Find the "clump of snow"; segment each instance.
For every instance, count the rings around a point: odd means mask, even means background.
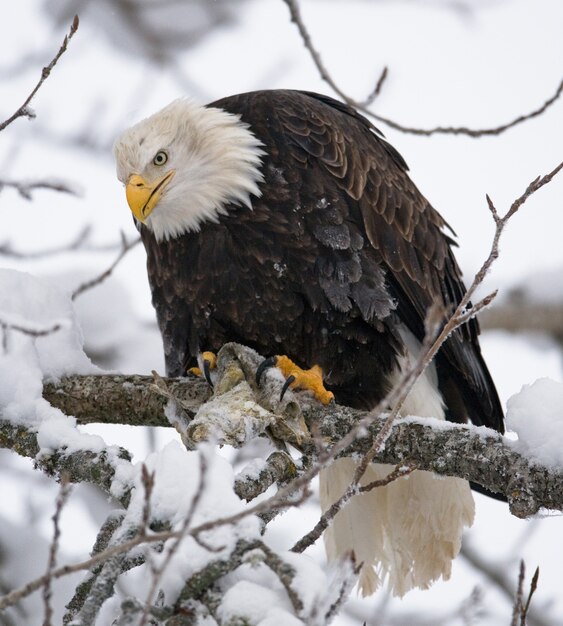
[[[267,467],[267,463],[265,459],[257,458],[249,462],[237,475],[237,480],[241,481],[254,480],[258,480],[262,471]]]
[[[529,385],[525,385],[520,392],[509,399],[507,405],[507,427],[518,434],[518,440],[514,446],[522,453],[546,466],[561,469],[563,465],[563,383],[546,378],[542,378]]]
[[[221,583],[223,597],[218,613],[222,623],[237,624],[242,620],[254,626],[266,626],[270,624],[306,624],[310,626],[324,626],[333,605],[338,601],[343,589],[350,590],[358,577],[349,561],[333,563],[325,570],[307,555],[284,551],[276,554],[281,563],[288,567],[284,574],[284,581],[265,563],[266,556],[259,547],[245,556],[245,562],[233,572],[224,577]],[[288,589],[297,605],[293,606]]]
[[[76,420],[50,405],[42,396],[43,381],[55,380],[65,375],[99,373],[82,350],[82,335],[76,319],[70,298],[52,285],[26,273],[1,269],[0,274],[0,324],[4,324],[0,357],[0,413],[3,418],[24,426],[37,429],[41,455],[65,448],[68,453],[78,450],[101,451],[106,446],[99,436],[80,433],[76,428]],[[48,334],[37,336],[20,331],[18,327],[36,333],[59,327]],[[114,451],[117,460],[117,450],[108,449],[110,457]]]
[[[7,330],[8,353],[13,345],[16,349],[23,344],[32,345],[36,354],[38,365],[45,379],[49,380],[58,379],[67,374],[85,374],[100,373],[83,352],[83,340],[81,331],[77,323],[72,303],[69,297],[52,285],[26,273],[13,270],[0,269],[0,320],[10,325],[22,326],[33,331],[48,329],[57,325],[61,328],[44,336],[32,337],[15,330]]]
[[[174,440],[160,451],[148,456],[144,463],[149,471],[155,475],[155,482],[150,501],[152,519],[170,523],[173,530],[180,530],[192,506],[196,493],[201,490],[196,508],[191,514],[190,528],[243,511],[248,506],[233,493],[234,476],[232,467],[227,461],[215,453],[212,446],[201,446],[198,451],[187,451]],[[236,522],[218,526],[202,533],[201,538],[206,546],[213,547],[212,552],[188,534],[181,542],[163,575],[160,586],[164,592],[167,604],[173,602],[188,579],[212,561],[228,557],[240,539],[253,540],[260,537],[260,524],[258,518],[249,514]],[[124,525],[136,526],[141,522],[145,500],[145,491],[142,481],[141,464],[136,465],[135,485]],[[167,556],[168,549],[175,540],[168,541],[162,553],[151,555],[152,563],[158,567]],[[145,579],[151,580],[151,567],[147,564],[145,571]],[[202,460],[204,469],[202,478],[201,472]]]
[[[223,623],[246,623],[258,626],[304,626],[304,622],[296,617],[292,610],[291,604],[283,588],[273,589],[246,580],[242,580],[233,585],[225,594],[218,610],[218,615]]]

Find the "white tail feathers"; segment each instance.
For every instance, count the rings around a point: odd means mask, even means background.
[[[474,501],[467,481],[455,478],[440,478],[427,471],[416,471],[385,486],[355,497],[338,513],[324,536],[328,559],[336,559],[353,549],[357,563],[363,563],[359,583],[363,596],[373,594],[386,577],[394,595],[401,596],[414,587],[427,589],[432,582],[441,577],[448,579],[451,572],[451,563],[459,551],[463,527],[472,524],[474,516]],[[320,474],[320,496],[323,512],[339,498],[353,479],[357,462],[347,457],[336,461]],[[362,479],[362,484],[383,478],[394,468],[387,465],[371,465]]]
[[[427,589],[437,578],[449,579],[451,572],[451,563],[459,552],[463,528],[473,523],[475,507],[468,481],[456,478],[442,478],[430,472],[416,471],[382,487],[352,498],[335,517],[332,524],[324,533],[327,556],[331,561],[353,550],[357,563],[363,563],[359,581],[360,590],[364,596],[372,594],[386,577],[394,595],[402,596],[412,588]],[[418,380],[402,405],[401,414],[445,419],[442,398],[438,390],[435,368],[432,363]],[[353,480],[357,463],[351,458],[341,458],[320,473],[320,499],[323,512],[338,500]],[[410,332],[404,326],[400,331],[407,351],[399,359],[399,366],[389,382],[397,384],[401,372],[410,366],[421,346]],[[361,485],[386,477],[392,470],[392,466],[371,464],[362,478]]]

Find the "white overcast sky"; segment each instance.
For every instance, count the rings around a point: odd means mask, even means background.
[[[0,179],[54,178],[68,180],[83,190],[82,198],[38,191],[33,202],[26,202],[9,189],[0,193],[1,241],[9,240],[19,249],[32,251],[66,243],[86,224],[92,224],[97,243],[116,241],[122,229],[129,237],[136,235],[121,185],[116,181],[110,146],[119,130],[182,95],[210,100],[234,93],[263,88],[299,88],[332,94],[315,69],[281,0],[250,0],[241,7],[237,25],[214,33],[199,46],[178,56],[178,65],[202,93],[191,93],[172,75],[123,50],[114,46],[118,16],[95,9],[107,2],[91,2],[74,40],[33,103],[37,120],[19,120],[0,135]],[[439,125],[496,126],[537,107],[553,94],[563,76],[563,0],[503,0],[473,3],[480,8],[468,14],[442,7],[455,2],[341,0],[302,0],[303,17],[328,69],[341,87],[359,100],[369,93],[384,64],[389,67],[389,77],[373,110],[406,125],[429,127]],[[484,198],[488,192],[502,213],[538,174],[545,174],[563,159],[563,100],[542,116],[500,136],[477,139],[447,136],[423,138],[402,134],[377,124],[410,165],[412,178],[459,235],[457,258],[468,278],[488,253],[494,226]],[[555,280],[546,289],[563,289],[563,176],[530,200],[512,221],[501,244],[501,257],[488,279],[487,290],[525,282],[536,273],[550,271]],[[54,28],[40,0],[6,3],[0,23],[0,67],[12,67],[22,56],[42,51],[45,58],[13,76],[0,73],[0,119],[4,119],[21,104],[39,76],[40,68],[57,49],[66,29]],[[493,334],[485,338],[484,348],[504,401],[524,383],[544,375],[561,379],[561,356],[547,340],[531,345],[528,340]],[[495,503],[483,502],[472,540],[496,547],[499,555],[508,553],[526,524],[502,514]],[[544,569],[545,598],[554,593],[561,578],[561,517],[545,520],[544,542],[539,540],[529,549],[530,569],[538,560]],[[131,299],[136,320],[153,320],[142,249],[136,248],[121,264],[115,276]],[[112,255],[64,255],[46,260],[24,262],[0,258],[3,267],[13,267],[41,275],[79,271],[94,276],[112,260]],[[414,594],[422,603],[457,602],[468,595],[474,582],[466,565],[459,564],[449,585],[438,585],[426,595]],[[159,341],[151,341],[139,361],[122,366],[145,371],[161,362]],[[105,149],[93,153],[65,142],[65,137],[89,132]],[[114,324],[108,306],[103,319]]]

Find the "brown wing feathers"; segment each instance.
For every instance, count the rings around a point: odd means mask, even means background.
[[[309,99],[309,107],[304,102],[281,109],[280,116],[287,131],[298,146],[320,161],[326,171],[352,200],[358,201],[366,235],[387,268],[386,279],[392,294],[396,296],[398,314],[417,337],[422,339],[426,309],[435,301],[442,302],[447,311],[453,311],[465,291],[460,272],[451,250],[453,240],[442,231],[448,225],[419,192],[406,173],[407,167],[401,156],[386,142],[377,136],[378,131],[354,110],[325,96],[306,94]],[[474,319],[454,333],[442,348],[437,362],[445,398],[457,414],[449,417],[461,421],[470,418],[476,423],[502,429],[502,410],[493,382],[481,356],[477,341],[478,325]],[[369,304],[363,303],[363,312],[369,311]],[[302,100],[301,94],[294,97]]]

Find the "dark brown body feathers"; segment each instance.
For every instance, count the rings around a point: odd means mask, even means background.
[[[262,91],[225,98],[210,105],[239,115],[264,146],[262,196],[252,199],[253,210],[233,205],[218,223],[205,223],[200,231],[158,244],[147,228],[140,229],[148,257],[149,278],[164,344],[168,375],[183,375],[201,350],[217,350],[227,341],[237,341],[255,348],[263,355],[285,354],[302,366],[320,365],[338,402],[362,408],[373,406],[389,388],[388,378],[403,347],[397,328],[402,323],[421,341],[426,310],[435,301],[452,311],[466,290],[451,249],[452,239],[442,231],[449,227],[408,178],[406,163],[367,120],[345,105],[324,96],[295,91]],[[477,322],[473,320],[453,333],[436,356],[438,384],[448,409],[447,418],[459,422],[469,419],[502,431],[503,416],[496,390],[480,353]]]

